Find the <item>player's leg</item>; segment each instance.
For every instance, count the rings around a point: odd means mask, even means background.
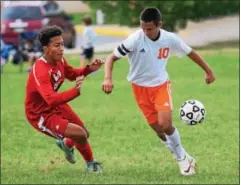
[[[164,144],[167,149],[172,153],[173,153],[173,151],[172,147],[170,143],[167,139],[166,135],[163,130],[158,123],[158,116],[155,117],[157,117],[156,119],[157,121],[153,123],[149,123],[148,121],[150,127],[151,127],[160,139],[161,143]],[[155,114],[158,115],[158,113]]]
[[[85,67],[87,64],[87,57],[86,59],[87,52],[86,54],[87,50],[85,49],[83,49],[80,57],[80,67]]]
[[[170,148],[169,143],[168,143],[165,135],[163,130],[160,127],[158,123],[158,113],[156,109],[155,108],[154,104],[149,96],[149,89],[145,87],[141,87],[134,84],[132,84],[132,87],[135,98],[138,106],[142,112],[146,119],[149,125],[155,132],[160,139],[161,142],[172,152],[172,151]]]
[[[82,156],[86,162],[87,168],[90,172],[91,171],[97,172],[101,170],[99,162],[95,160],[93,154],[92,149],[87,139],[85,143],[77,142],[73,141],[73,139],[68,137],[65,137],[63,141],[64,145],[70,148],[74,148],[72,147],[75,146]],[[85,132],[87,138],[89,137],[89,133],[87,129],[85,127],[83,123],[78,116],[71,108],[68,104],[64,104],[60,106],[58,106],[58,110],[60,111],[64,118],[79,126],[81,126]]]
[[[83,61],[81,65],[84,66],[89,65],[91,62],[93,58],[93,48],[87,48],[89,49],[84,49],[84,50],[81,56],[81,61]]]
[[[89,65],[91,63],[92,59],[90,58],[91,59],[86,59],[86,65]]]
[[[174,154],[175,157],[178,162],[180,170],[181,175],[191,175],[195,174],[195,159],[192,158],[185,150],[182,145],[180,135],[177,128],[174,127],[172,123],[172,112],[170,111],[159,111],[158,114],[158,124],[160,125],[160,129],[164,129],[163,130],[165,133],[167,140],[167,141],[170,145],[171,149]]]
[[[172,103],[170,83],[169,81],[163,85],[156,91],[155,100],[155,105],[156,109],[158,112],[158,131],[159,129],[162,134],[164,132],[166,136],[167,140],[168,144],[169,143],[176,158],[179,162],[181,173],[183,175],[192,175],[196,172],[193,166],[195,164],[195,160],[187,154],[187,153],[183,147],[181,141],[180,136],[178,130],[174,126],[172,122]]]
[[[81,54],[80,61],[80,66],[81,68],[86,66],[87,61],[86,60],[85,56],[82,56]]]
[[[72,139],[75,142],[79,144],[85,144],[87,141],[87,134],[85,130],[80,126],[74,123],[71,123],[69,122],[66,127],[64,134],[64,138],[65,137]]]
[[[158,114],[158,130],[156,131],[160,130],[162,134],[164,132],[167,139],[167,140],[173,149],[176,159],[181,160],[179,159],[183,159],[185,155],[185,151],[183,148],[181,143],[179,134],[177,130],[172,124],[172,112],[170,111],[159,111]]]
[[[71,163],[75,163],[76,162],[73,151],[73,145],[72,147],[68,147],[68,146],[64,144],[64,138],[68,138],[75,143],[79,143],[83,144],[87,142],[87,134],[84,128],[66,119],[58,112],[57,113],[49,115],[44,118],[43,119],[43,124],[38,124],[38,126],[42,132],[50,134],[54,136],[57,140],[57,145],[64,151],[66,160],[67,160]]]
[[[61,144],[60,148],[64,151],[66,159],[71,163],[75,163],[75,161],[73,157],[73,147],[71,148],[67,147],[64,142],[64,138],[68,138],[74,142],[74,144],[86,160],[90,160],[87,163],[87,170],[90,172],[101,172],[100,162],[93,160],[89,158],[92,157],[92,152],[87,141],[88,137],[86,136],[88,135],[83,127],[75,123],[71,123],[66,119],[60,117],[62,116],[56,114],[51,116],[46,120],[46,124],[44,127],[46,128],[42,128],[42,132],[47,132],[53,135]],[[59,143],[57,143],[58,145],[59,147]]]
[[[90,64],[91,60],[92,61],[94,53],[94,48],[92,47],[88,49],[86,53],[87,64]]]
[[[170,90],[168,86],[169,82],[159,87],[153,88],[142,87],[132,84],[133,91],[138,105],[145,117],[147,121],[151,127],[156,133],[169,150],[173,153],[177,159],[180,159],[179,164],[182,175],[191,175],[195,173],[194,169],[191,165],[190,161],[185,157],[185,151],[182,146],[180,141],[180,137],[177,130],[173,127],[172,122],[172,104],[170,96]],[[185,170],[189,170],[186,173]]]
[[[47,135],[57,139],[61,143],[57,143],[60,148],[65,152],[65,156],[67,160],[71,163],[75,163],[75,160],[73,155],[73,145],[77,143],[78,145],[82,146],[86,146],[88,142],[87,143],[88,134],[85,129],[81,126],[77,124],[69,122],[67,119],[65,119],[58,114],[56,113],[48,115],[42,116],[36,122],[36,119],[32,120],[31,115],[27,113],[26,114],[26,115],[29,121],[34,128],[39,131]],[[65,144],[63,141],[64,138],[68,138],[71,143]],[[84,154],[85,156],[87,155],[91,157],[92,159],[92,151],[90,151],[90,154]],[[72,145],[72,146],[69,146],[69,144]],[[82,148],[81,150],[84,152]]]
[[[37,121],[36,118],[32,119],[33,116],[28,113],[26,113],[26,115],[29,121],[34,128],[40,132],[45,134],[58,140],[59,141],[63,141],[64,137],[68,137],[75,142],[75,141],[79,143],[86,143],[87,138],[87,134],[83,128],[81,126],[71,123],[67,120],[60,117],[57,113],[53,113],[48,115],[41,116]],[[58,143],[59,147],[65,152],[65,156],[67,160],[71,163],[75,163],[75,160],[73,154],[73,150],[65,145],[61,145],[61,143]]]

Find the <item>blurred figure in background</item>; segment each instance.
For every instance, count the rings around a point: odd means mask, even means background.
[[[92,27],[92,18],[89,16],[85,16],[82,20],[82,21],[84,25],[83,38],[84,40],[82,46],[81,45],[82,50],[80,66],[83,67],[87,65],[92,60],[94,53],[94,42],[96,35]]]
[[[29,72],[31,71],[33,64],[34,66],[34,61],[38,59],[37,58],[41,57],[43,53],[42,54],[42,50],[39,44],[36,39],[37,37],[37,33],[35,32],[25,32],[22,34],[23,42],[23,57],[25,61],[28,61],[28,65],[29,65],[26,71]]]
[[[2,55],[3,51],[5,45],[1,38],[0,37],[1,47],[1,65],[2,67],[5,63],[5,57],[4,59]]]
[[[8,61],[10,61],[14,64],[16,65],[19,64],[19,63],[21,59],[20,53],[21,54],[16,47],[16,46],[9,44],[5,44],[1,39],[1,71],[2,73],[3,67]]]
[[[28,63],[28,67],[25,71],[30,72],[34,63],[34,61],[38,58],[42,56],[42,50],[40,46],[37,42],[36,37],[37,37],[37,33],[35,32],[24,32],[20,34],[21,40],[21,41],[19,45],[17,46],[15,46],[11,44],[5,44],[1,39],[1,67],[2,67],[9,61],[16,65],[20,64],[21,61],[27,61]]]
[[[101,9],[98,9],[96,13],[96,21],[97,25],[103,25],[104,23],[104,14]]]

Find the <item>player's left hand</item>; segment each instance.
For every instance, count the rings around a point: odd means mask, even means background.
[[[100,59],[94,59],[89,65],[90,70],[93,71],[93,72],[98,70],[102,65],[103,63],[104,65],[104,61],[103,61]]]
[[[207,84],[210,84],[215,81],[215,77],[212,71],[208,72],[207,72],[205,76],[205,80]]]

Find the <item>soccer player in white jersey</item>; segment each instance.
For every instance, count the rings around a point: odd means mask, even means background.
[[[173,33],[161,29],[161,12],[156,8],[145,8],[140,15],[140,23],[141,29],[132,34],[119,45],[107,59],[105,65],[105,76],[102,86],[102,90],[107,94],[111,93],[113,89],[112,72],[114,62],[126,55],[128,55],[130,67],[129,73],[127,78],[132,84],[133,91],[138,105],[150,126],[156,133],[158,135],[162,142],[174,155],[179,165],[181,175],[195,175],[195,159],[186,152],[181,142],[179,132],[172,122],[172,110],[171,85],[166,68],[167,61],[171,55],[176,55],[180,57],[186,55],[197,64],[205,71],[205,82],[208,84],[214,82],[215,78],[211,69],[205,61],[205,60],[177,36]]]

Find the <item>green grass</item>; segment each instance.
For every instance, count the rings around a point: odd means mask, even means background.
[[[93,20],[93,24],[96,24],[96,17],[95,13],[90,13],[92,12],[88,13],[78,12],[80,13],[74,13],[70,14],[72,17],[72,21],[74,25],[77,25],[82,24],[82,18],[87,15],[90,16],[91,16],[92,20]]]
[[[76,165],[69,164],[64,160],[62,152],[56,147],[53,139],[35,131],[25,119],[24,109],[25,84],[27,77],[26,73],[18,74],[18,67],[8,64],[1,77],[1,184],[78,184],[82,183],[87,184],[99,183],[106,184],[131,184],[150,184],[154,183],[161,184],[239,184],[239,54],[238,49],[214,49],[200,52],[214,70],[217,81],[209,86],[204,83],[204,72],[187,58],[180,59],[172,57],[169,62],[168,68],[173,88],[173,98],[175,110],[173,116],[174,122],[180,132],[183,144],[187,151],[197,159],[199,172],[193,177],[180,177],[177,164],[170,153],[161,145],[159,140],[146,123],[134,100],[130,85],[126,80],[128,69],[127,59],[123,59],[115,64],[114,77],[115,88],[112,94],[106,95],[101,90],[101,85],[103,78],[103,68],[98,72],[88,77],[84,83],[82,96],[69,103],[85,123],[90,132],[90,141],[96,158],[103,163],[104,173],[100,175],[86,174],[83,160],[76,150],[75,154],[79,157]],[[206,106],[207,116],[203,124],[192,126],[187,126],[179,120],[178,113],[179,106],[186,100],[192,98],[199,100]],[[80,58],[76,55],[66,56],[72,65],[78,66]],[[75,84],[66,81],[61,90],[68,89]]]
[[[85,13],[72,13],[74,14],[70,14],[72,18],[72,21],[74,25],[82,24],[82,19],[85,15]]]

